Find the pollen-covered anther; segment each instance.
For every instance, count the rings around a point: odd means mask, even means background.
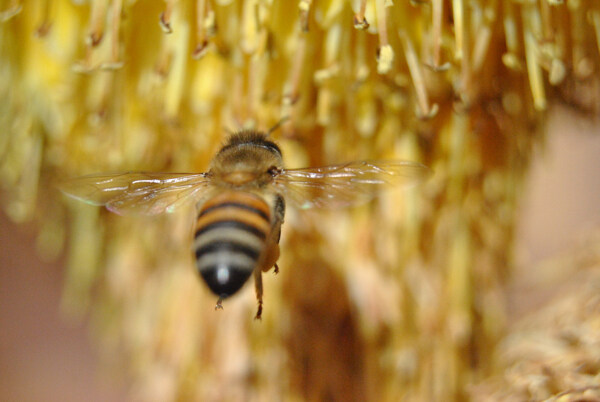
[[[162,12],[159,17],[159,24],[164,33],[168,34],[172,33],[172,29],[170,24],[170,20],[168,18],[166,14],[166,12]]]
[[[172,33],[171,21],[175,0],[168,0],[166,3],[165,10],[160,14],[159,19],[159,24],[164,33],[168,34]]]
[[[86,44],[90,47],[95,47],[99,45],[103,38],[104,34],[104,25],[106,17],[107,7],[107,2],[103,0],[95,0],[92,2],[89,33],[86,39]]]
[[[52,26],[51,22],[47,20],[43,20],[38,26],[38,27],[35,31],[35,36],[39,38],[43,38],[43,37],[47,36],[50,31]]]
[[[309,29],[309,22],[308,24],[310,9],[312,4],[312,0],[301,0],[298,5],[300,14],[300,24],[301,30],[306,33]]]
[[[203,21],[203,26],[205,30],[206,35],[210,38],[216,35],[218,29],[216,19],[215,12],[208,7],[210,6],[207,6],[208,11],[207,11],[205,19]]]
[[[504,65],[508,68],[512,70],[517,72],[521,72],[523,69],[523,63],[521,59],[515,54],[511,52],[508,52],[503,54],[501,59]]]
[[[91,47],[94,47],[99,45],[103,38],[103,33],[101,32],[92,31],[86,38],[86,44]]]
[[[566,68],[562,60],[560,60],[560,50],[554,41],[543,41],[538,43],[537,61],[542,69],[548,71],[548,80],[551,85],[557,85],[562,82],[566,75]]]
[[[377,72],[380,74],[386,74],[391,70],[394,58],[394,52],[390,44],[386,44],[379,48],[377,58]]]
[[[335,64],[327,68],[322,69],[315,71],[314,76],[314,80],[315,84],[320,85],[332,78],[337,76],[340,72],[340,68],[339,64]]]
[[[35,31],[35,36],[39,38],[45,37],[49,33],[52,26],[52,22],[50,20],[50,0],[45,0],[42,7],[42,12],[41,21]]]
[[[210,43],[208,39],[215,35],[216,31],[216,24],[214,11],[210,10],[210,3],[205,0],[198,0],[196,6],[196,45],[192,54],[193,59],[197,60],[203,57],[208,52]]]
[[[556,58],[552,60],[550,65],[548,79],[550,84],[554,86],[561,84],[564,80],[566,76],[567,72],[566,66],[562,60]]]
[[[367,0],[361,0],[360,3],[359,10],[354,14],[354,18],[353,20],[354,24],[354,28],[360,30],[366,30],[368,29],[370,25],[367,20],[365,16],[366,10],[366,4]]]
[[[114,61],[104,62],[99,65],[99,69],[101,70],[108,71],[117,70],[123,67],[124,63],[121,61],[116,60],[118,61]]]
[[[192,58],[196,60],[200,59],[201,58],[207,53],[208,49],[209,42],[206,40],[204,40],[196,46],[192,54]]]
[[[356,14],[354,16],[353,24],[354,22],[354,27],[359,30],[366,30],[368,29],[370,25],[364,15]]]
[[[379,74],[385,74],[389,72],[392,66],[394,56],[394,52],[389,42],[387,28],[387,13],[386,8],[388,7],[384,0],[377,0],[376,3],[377,28],[379,35],[380,47],[379,45],[377,56],[377,70]]]

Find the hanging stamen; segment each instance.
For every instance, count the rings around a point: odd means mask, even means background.
[[[210,39],[216,35],[217,28],[216,21],[216,17],[214,12],[211,7],[210,2],[206,2],[206,11],[203,15],[202,21],[198,17],[198,22],[200,25],[197,32],[201,32],[201,36],[197,36],[197,45],[192,56],[196,60],[200,59],[204,55],[205,55],[209,45]],[[205,1],[203,0],[199,0],[199,3]]]
[[[483,13],[483,20],[479,27],[478,27],[472,54],[472,67],[473,71],[479,71],[482,66],[487,54],[491,40],[492,34],[492,26],[495,24],[496,16],[494,9],[490,7],[485,9]]]
[[[367,0],[361,0],[360,2],[360,6],[359,11],[355,14],[354,19],[354,27],[357,29],[364,30],[368,29],[370,25],[369,24],[365,17],[366,7]]]
[[[113,92],[115,80],[115,74],[98,74],[91,77],[92,85],[92,89],[88,94],[89,97],[87,101],[90,105],[90,109],[94,111],[89,117],[89,123],[96,125],[100,124],[107,119],[111,109],[111,99]]]
[[[160,14],[159,19],[159,24],[164,33],[168,34],[172,33],[171,20],[174,5],[177,0],[167,0],[166,3],[165,10]]]
[[[456,36],[456,41],[460,37],[461,42],[456,44],[457,48],[460,48],[460,59],[461,66],[460,73],[460,77],[455,89],[462,103],[461,107],[468,108],[474,96],[474,90],[473,86],[474,80],[473,78],[469,47],[470,41],[469,35],[470,31],[463,29],[461,34]],[[460,10],[461,14],[457,17],[461,20],[461,25],[465,26],[469,23],[466,20],[467,16],[462,13],[464,11],[461,4]]]
[[[354,64],[355,65],[354,76],[353,90],[357,90],[367,79],[369,77],[370,71],[369,64],[368,60],[370,57],[365,50],[366,46],[367,39],[365,35],[361,35],[357,37],[356,54]]]
[[[299,111],[294,106],[299,98],[299,88],[301,83],[302,71],[305,66],[306,48],[307,35],[300,35],[297,42],[297,47],[293,54],[293,62],[290,70],[289,77],[284,87],[284,95],[282,98],[281,115],[288,116],[292,126],[296,126],[295,122]]]
[[[432,66],[435,70],[440,67],[441,59],[441,43],[443,16],[443,4],[442,0],[432,0]]]
[[[177,25],[177,31],[173,33],[172,37],[164,37],[167,50],[170,56],[170,70],[167,78],[165,90],[164,106],[165,115],[169,118],[174,118],[178,112],[186,91],[187,69],[187,62],[189,55],[188,51],[191,32],[191,27],[186,18],[190,10],[181,3],[182,7],[178,7],[174,9],[173,18]]]
[[[305,61],[306,35],[301,35],[298,41],[297,49],[294,53],[294,61],[290,70],[290,75],[286,84],[286,88],[284,92],[283,103],[284,109],[289,106],[294,104],[298,100],[299,88],[301,80],[302,69]],[[286,110],[284,110],[284,114],[288,114]]]
[[[204,22],[206,9],[206,0],[197,0],[196,5],[196,46],[192,55],[193,58],[197,60],[202,57],[205,53],[208,43]]]
[[[520,42],[516,21],[516,18],[514,14],[514,6],[511,4],[507,4],[504,9],[504,14],[503,23],[505,35],[504,34],[507,51],[506,53],[502,55],[502,61],[507,68],[517,71],[521,71],[523,67],[519,55],[521,51]]]
[[[38,37],[42,37],[46,36],[49,32],[52,24],[50,21],[51,0],[45,0],[42,8],[42,12],[41,21],[36,30],[34,34]]]
[[[330,26],[326,34],[324,50],[322,56],[323,60],[321,64],[323,68],[316,70],[313,74],[313,80],[319,87],[317,98],[316,113],[317,123],[324,126],[329,124],[333,115],[331,111],[336,98],[336,94],[331,82],[331,78],[338,76],[341,69],[340,64],[340,50],[343,46],[342,41],[344,40],[341,22]]]
[[[551,85],[558,85],[565,79],[567,72],[566,67],[562,59],[564,56],[564,26],[552,24],[551,11],[548,3],[544,2],[540,7],[538,12],[535,13],[536,18],[529,22],[533,32],[536,32],[536,38],[540,37],[541,39],[537,41],[537,62],[543,70],[548,71],[548,80]]]
[[[536,39],[541,35],[541,27],[540,16],[536,8],[530,6],[528,7],[523,7],[522,12],[523,28],[524,32],[523,34],[525,46],[525,53],[527,70],[530,88],[533,99],[534,107],[537,111],[541,111],[545,110],[547,105],[543,76],[542,66],[540,62],[540,58],[542,54],[541,50]]]
[[[246,77],[245,76],[246,86],[246,111],[247,115],[256,118],[258,114],[257,110],[259,109],[262,102],[262,98],[263,94],[262,90],[264,82],[264,58],[259,56],[259,52],[255,49],[253,53],[253,57],[248,57],[245,71]]]
[[[455,58],[457,61],[462,59],[464,51],[463,47],[464,43],[464,8],[462,0],[455,0],[452,2],[454,22],[455,40]]]
[[[594,62],[587,56],[586,41],[586,31],[585,10],[581,3],[575,2],[569,2],[568,7],[570,12],[572,25],[571,34],[573,69],[576,77],[580,79],[586,79],[594,73]]]
[[[258,39],[260,27],[259,19],[257,14],[258,4],[256,0],[252,1],[246,1],[243,6],[241,28],[241,41],[241,47],[244,52],[248,54],[255,52],[258,46]]]
[[[594,28],[596,36],[596,42],[598,49],[599,54],[600,52],[600,11],[598,10],[593,10],[591,14],[591,18],[592,24]]]
[[[211,2],[207,0],[206,7],[206,15],[204,19],[204,27],[206,36],[209,40],[216,35],[217,29],[216,16],[214,10],[212,9]]]
[[[540,1],[540,10],[541,22],[542,36],[544,41],[552,40],[553,36],[553,23],[552,25],[550,6],[548,1]]]
[[[120,44],[119,35],[121,18],[122,8],[122,0],[113,0],[111,28],[111,38],[110,61],[102,64],[100,68],[107,69],[116,69],[122,67],[123,63],[120,59]]]
[[[544,86],[541,66],[539,64],[537,58],[537,48],[536,41],[531,31],[527,29],[525,32],[525,49],[527,69],[530,87],[534,102],[534,106],[536,110],[541,111],[545,110],[547,105]]]
[[[309,14],[312,3],[312,0],[301,0],[299,3],[300,18],[299,16],[301,30],[306,33],[309,29],[308,22],[309,18]]]
[[[99,45],[102,40],[104,33],[104,25],[106,16],[107,0],[93,0],[92,3],[90,22],[90,30],[86,42],[88,46],[93,47]]]
[[[385,74],[391,70],[394,57],[394,53],[392,48],[389,43],[387,29],[387,23],[386,18],[387,16],[385,0],[376,0],[376,7],[377,23],[380,45],[378,50],[377,61],[378,61],[377,70],[379,74]]]
[[[89,34],[86,37],[86,45],[85,58],[82,60],[77,62],[72,66],[73,70],[79,73],[89,73],[99,67],[102,68],[107,68],[99,60],[99,46],[104,37],[104,33],[107,10],[108,0],[92,0]],[[106,65],[110,66],[110,62]]]
[[[157,60],[155,67],[155,72],[160,78],[165,79],[169,74],[171,67],[173,57],[172,52],[163,41],[163,45]]]
[[[398,34],[401,40],[403,47],[407,64],[409,69],[415,90],[417,101],[417,115],[421,118],[429,118],[437,114],[438,105],[434,103],[433,107],[430,106],[426,87],[419,59],[414,49],[412,42],[404,30],[400,30]]]

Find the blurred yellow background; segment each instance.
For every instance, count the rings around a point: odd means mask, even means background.
[[[0,399],[8,401],[110,401],[127,400],[126,383],[100,367],[99,351],[90,343],[88,326],[67,319],[59,313],[64,260],[53,263],[40,260],[35,251],[35,228],[13,225],[3,214],[0,226],[0,320],[3,329],[0,334]],[[535,158],[527,178],[528,185],[523,197],[518,219],[516,244],[518,255],[515,274],[511,281],[509,322],[514,324],[572,289],[564,286],[572,272],[567,271],[547,286],[542,282],[536,282],[537,275],[530,272],[534,266],[539,271],[539,264],[568,252],[593,234],[598,237],[600,226],[600,124],[584,118],[566,107],[556,106],[548,125],[548,145]]]

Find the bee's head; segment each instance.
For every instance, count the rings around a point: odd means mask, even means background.
[[[234,185],[238,185],[256,181],[261,182],[270,178],[270,172],[273,168],[280,169],[283,164],[281,150],[276,144],[268,139],[266,134],[254,131],[242,131],[229,137],[226,143],[216,155],[211,164],[211,173]]]

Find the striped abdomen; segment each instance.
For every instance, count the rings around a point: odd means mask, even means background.
[[[265,248],[266,242],[271,230],[271,214],[270,209],[266,202],[258,196],[251,193],[240,191],[227,191],[207,201],[200,209],[196,227],[194,246],[197,268],[211,290],[220,297],[226,298],[239,290],[253,272],[258,263]]]

